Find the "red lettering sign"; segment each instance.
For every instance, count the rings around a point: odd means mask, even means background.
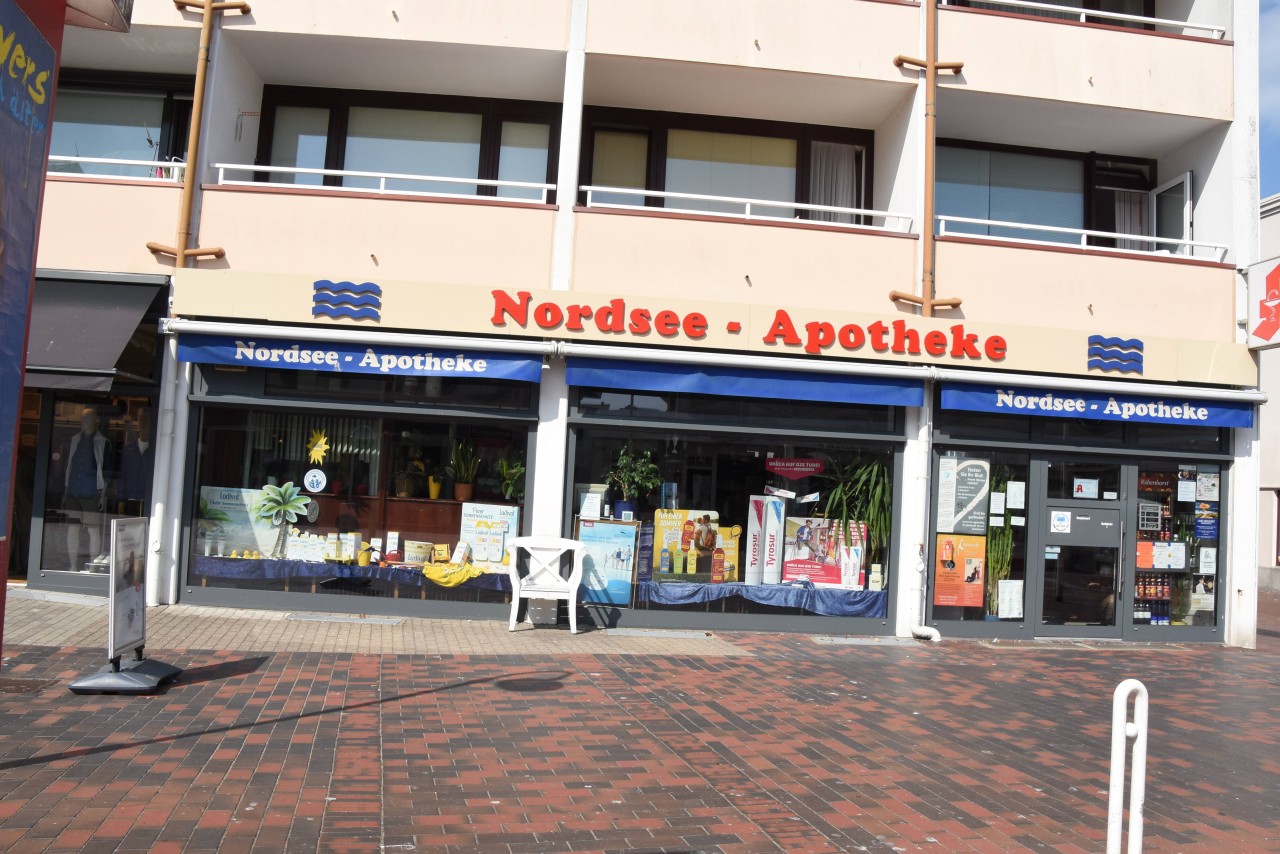
[[[766,460],[765,465],[766,470],[790,480],[798,480],[816,474],[822,473],[825,469],[824,460],[811,458],[771,458]]]

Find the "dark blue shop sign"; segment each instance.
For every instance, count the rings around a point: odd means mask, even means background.
[[[941,404],[943,408],[969,411],[1051,417],[1215,427],[1252,427],[1254,422],[1254,405],[1246,402],[1200,400],[1170,395],[1159,397],[1080,390],[1062,390],[1015,386],[948,383],[942,387]]]
[[[347,342],[291,340],[249,336],[239,337],[196,334],[183,334],[179,336],[178,357],[181,361],[208,364],[392,376],[441,377],[467,377],[534,382],[540,382],[542,365],[539,357],[441,348],[420,348]]]

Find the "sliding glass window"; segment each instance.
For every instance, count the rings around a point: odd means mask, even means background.
[[[54,157],[49,166],[50,172],[147,179],[175,177],[163,167],[91,162],[87,159],[129,160],[150,163],[180,162],[184,161],[191,102],[190,84],[183,79],[154,80],[150,77],[103,83],[95,79],[81,82],[75,72],[68,72],[60,85],[56,98],[50,153]]]

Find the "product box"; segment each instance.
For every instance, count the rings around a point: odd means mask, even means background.
[[[781,579],[783,548],[785,500],[774,496],[756,495],[749,498],[747,538],[742,564],[742,580],[749,584],[778,583]]]
[[[468,502],[462,505],[460,540],[470,545],[473,564],[486,572],[506,572],[506,550],[507,538],[515,536],[519,529],[519,508],[514,506],[473,503]],[[453,559],[451,563],[460,563]]]

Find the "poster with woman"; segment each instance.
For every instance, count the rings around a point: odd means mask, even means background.
[[[581,519],[575,537],[585,545],[584,569],[582,581],[583,599],[588,602],[611,605],[630,606],[632,602],[635,562],[638,546],[639,522]]]

